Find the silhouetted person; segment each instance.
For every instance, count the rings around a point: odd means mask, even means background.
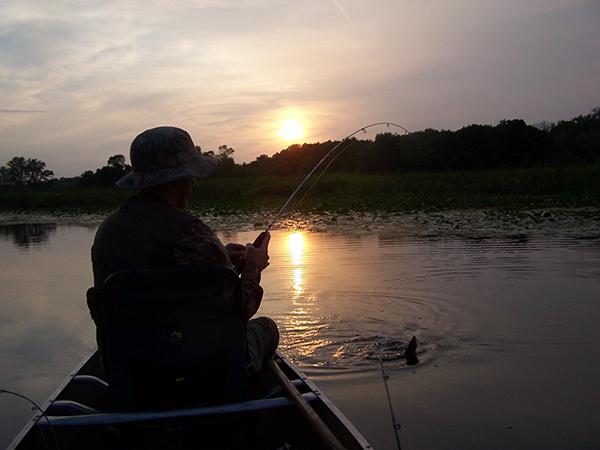
[[[173,127],[160,127],[145,131],[135,138],[131,145],[130,154],[132,171],[117,182],[117,186],[128,189],[140,189],[139,193],[130,197],[122,206],[103,221],[96,234],[92,250],[94,286],[100,288],[108,276],[118,271],[128,269],[149,269],[201,265],[224,265],[234,268],[234,263],[243,262],[243,270],[240,275],[241,281],[244,318],[247,322],[247,351],[255,370],[260,370],[265,357],[271,357],[277,347],[279,335],[275,322],[265,317],[250,319],[257,312],[264,292],[260,285],[261,271],[267,265],[269,234],[258,248],[251,245],[230,244],[225,247],[211,229],[195,216],[183,211],[187,204],[197,178],[209,177],[218,163],[215,159],[200,155],[188,133],[181,129]],[[102,344],[102,328],[97,326],[99,348]]]

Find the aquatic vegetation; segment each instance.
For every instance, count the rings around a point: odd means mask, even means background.
[[[545,210],[556,208],[594,208],[600,204],[600,166],[517,169],[508,170],[376,175],[327,173],[312,186],[310,181],[290,204],[286,212],[288,216],[295,212],[319,215],[330,214],[347,216],[356,213],[399,213],[490,209],[513,213],[518,211]],[[204,215],[221,216],[247,214],[271,216],[278,211],[302,180],[301,175],[234,178],[213,178],[202,180],[195,185],[189,208]],[[90,213],[104,214],[117,208],[131,192],[115,188],[39,190],[13,189],[0,191],[0,211],[83,214]]]

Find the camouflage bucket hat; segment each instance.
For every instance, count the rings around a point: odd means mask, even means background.
[[[216,159],[200,155],[197,150],[189,134],[184,130],[173,127],[159,127],[144,131],[133,140],[130,150],[130,157],[133,170],[118,181],[117,186],[128,189],[137,189],[156,186],[187,177],[204,178],[209,176],[214,170],[217,164]]]

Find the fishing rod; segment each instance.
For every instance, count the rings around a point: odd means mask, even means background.
[[[389,380],[389,376],[387,374],[384,369],[383,361],[381,355],[377,355],[379,360],[381,369],[382,377],[384,381],[385,389],[387,397],[393,428],[395,433],[396,443],[398,450],[401,450],[401,447],[399,433],[401,426],[395,417],[390,394],[387,381]],[[378,341],[374,344],[378,347],[381,345]]]
[[[336,145],[320,160],[299,185],[278,212],[269,224],[264,232],[261,232],[254,242],[253,245],[258,248],[262,243],[267,233],[281,216],[289,204],[292,200],[302,188],[308,180],[327,159],[331,156],[333,157],[331,162],[344,151],[347,147],[336,154],[336,150],[345,142],[360,132],[367,134],[367,129],[377,126],[385,125],[388,127],[396,127],[403,130],[408,136],[410,132],[403,126],[390,122],[376,122],[360,128],[347,136]],[[323,172],[329,167],[330,163]]]

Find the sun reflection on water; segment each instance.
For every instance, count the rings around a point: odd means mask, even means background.
[[[329,343],[321,339],[323,325],[316,314],[315,297],[305,292],[306,275],[304,266],[307,262],[305,260],[305,243],[303,233],[296,232],[289,235],[288,245],[291,276],[290,281],[291,301],[294,309],[286,316],[286,330],[285,345],[296,349],[300,356],[309,357],[313,355],[318,348]]]
[[[303,270],[302,268],[298,268],[293,270],[293,285],[292,287],[294,299],[297,299],[303,292],[303,280],[302,276],[303,274]]]
[[[296,232],[289,235],[288,246],[291,253],[292,263],[297,266],[301,265],[303,261],[304,240],[302,232]]]
[[[302,233],[296,232],[289,235],[288,247],[290,251],[292,265],[297,267],[292,269],[292,276],[293,284],[292,289],[294,302],[300,297],[303,292],[303,270],[302,266],[304,254],[303,252],[304,244]]]

